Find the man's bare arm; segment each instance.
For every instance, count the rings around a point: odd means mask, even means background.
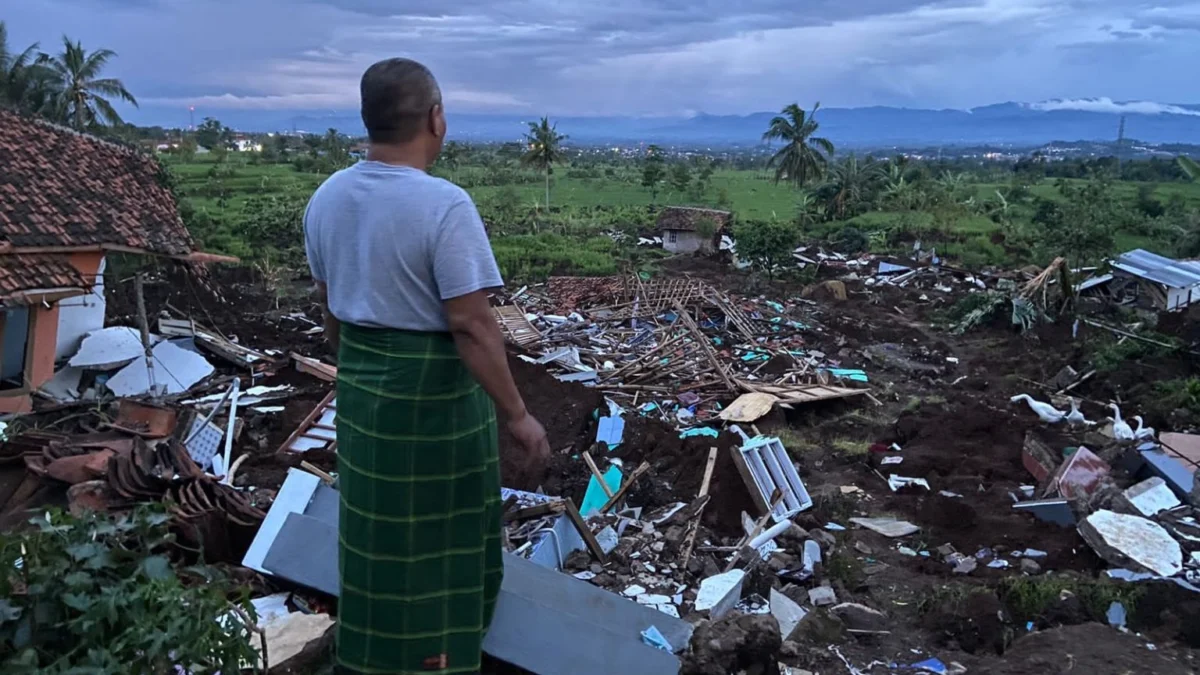
[[[327,285],[323,282],[316,282],[316,295],[322,311],[324,322],[324,336],[331,346],[334,353],[334,357],[336,360],[340,345],[340,322],[332,313],[329,308],[328,301]]]
[[[503,337],[489,304],[486,292],[481,290],[444,301],[444,307],[449,327],[455,341],[458,352],[464,363],[503,414],[510,420],[516,420],[526,415],[526,408],[508,367]]]

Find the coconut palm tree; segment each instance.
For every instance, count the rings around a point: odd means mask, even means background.
[[[45,64],[51,71],[59,89],[54,105],[55,116],[79,131],[105,122],[111,125],[121,124],[122,120],[107,97],[119,98],[137,106],[136,100],[120,80],[112,78],[100,78],[101,71],[116,54],[112,50],[102,49],[88,53],[78,41],[73,42],[64,35],[64,49],[61,54],[45,58]]]
[[[4,22],[0,20],[0,104],[31,112],[39,112],[44,106],[50,92],[48,78],[48,69],[38,61],[38,44],[34,43],[19,53],[9,51],[7,37],[7,28]]]
[[[814,136],[820,125],[813,119],[820,106],[819,101],[808,114],[795,103],[784,108],[780,115],[772,119],[768,129],[763,135],[763,141],[783,140],[784,145],[768,162],[768,168],[775,167],[775,183],[787,180],[797,187],[803,187],[808,181],[822,177],[835,150],[833,143],[825,138]]]
[[[869,158],[861,163],[855,155],[852,154],[830,168],[827,182],[816,191],[816,195],[825,205],[826,213],[840,220],[858,215],[874,198],[886,175],[881,164]]]
[[[556,124],[551,124],[546,116],[538,122],[528,122],[528,131],[524,137],[527,147],[526,151],[520,160],[523,164],[537,168],[545,172],[545,188],[546,198],[545,205],[548,210],[550,203],[550,180],[553,164],[562,162],[565,158],[561,148],[561,143],[569,137],[556,131]]]

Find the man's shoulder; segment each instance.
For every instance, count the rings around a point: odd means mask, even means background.
[[[462,202],[471,202],[470,195],[461,187],[445,179],[424,173],[417,179],[423,183],[423,187],[429,191],[429,193],[450,204]]]

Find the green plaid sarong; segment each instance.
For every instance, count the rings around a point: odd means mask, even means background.
[[[337,644],[338,662],[343,668],[363,673],[471,673],[480,669],[482,640],[491,619],[502,577],[501,514],[496,413],[490,400],[460,360],[450,334],[374,329],[342,324],[338,369],[337,420],[339,484],[341,497],[339,559],[341,582]]]

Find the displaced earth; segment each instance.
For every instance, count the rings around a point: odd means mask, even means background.
[[[658,280],[562,280],[497,296],[497,306],[516,306],[540,339],[511,334],[510,364],[530,411],[546,424],[554,454],[543,480],[521,484],[512,472],[516,444],[501,435],[504,486],[568,500],[582,511],[591,534],[615,533],[603,559],[587,548],[565,556],[564,572],[696,625],[690,645],[672,645],[689,673],[840,673],[905,672],[1174,674],[1194,672],[1200,636],[1200,595],[1183,582],[1110,580],[1105,570],[1126,566],[1140,573],[1157,561],[1114,562],[1123,552],[1083,538],[1073,523],[1098,513],[1135,513],[1120,495],[1144,478],[1144,467],[1125,460],[1139,451],[1100,432],[1109,402],[1119,401],[1126,419],[1140,411],[1158,431],[1188,432],[1194,420],[1160,411],[1152,381],[1195,373],[1195,363],[1178,354],[1141,359],[1087,378],[1090,341],[1110,336],[1101,328],[1046,324],[1021,335],[1006,317],[960,336],[946,329],[946,311],[964,296],[997,280],[929,270],[902,287],[873,276],[874,261],[827,261],[813,285],[767,284],[705,261],[687,259]],[[180,516],[182,529],[204,530],[208,560],[237,567],[291,467],[337,473],[335,451],[279,452],[332,389],[332,380],[296,366],[292,353],[333,364],[319,331],[320,315],[301,281],[269,286],[249,271],[213,269],[203,280],[171,268],[146,283],[146,304],[150,318],[188,319],[273,361],[250,379],[257,366],[209,356],[218,373],[186,396],[220,395],[237,374],[242,387],[283,387],[278,398],[246,407],[232,456],[247,456],[222,503],[247,502]],[[750,445],[719,416],[746,389],[769,384],[779,399],[814,398],[781,405],[737,426],[748,436],[778,437],[812,500],[779,528],[764,516],[763,499],[739,469],[739,446]],[[27,462],[0,464],[0,499],[5,527],[18,527],[29,507],[68,503],[67,482],[26,469],[31,455],[46,459],[52,441],[15,437],[5,456]],[[93,403],[41,401],[27,423],[59,439],[102,431]],[[1067,386],[1094,427],[1044,423],[1016,394],[1046,401]],[[1192,510],[1178,500],[1158,517],[1184,546],[1172,575],[1182,581],[1192,573],[1199,541],[1186,538]],[[545,541],[533,533],[555,516],[522,517],[513,499],[508,527],[509,547],[528,555]],[[605,476],[614,467],[632,484],[607,516],[589,513],[610,500],[584,459],[585,452]],[[728,569],[743,571],[729,607],[711,605],[700,588]],[[337,611],[332,599],[264,575],[246,574],[260,594],[293,589],[311,605]],[[135,325],[136,305],[127,284],[110,291],[108,317],[114,325]],[[1039,519],[1040,508],[1013,508],[1042,495],[1066,497],[1067,525]],[[131,501],[98,488],[94,500],[77,504],[118,510]],[[1172,317],[1158,328],[1191,344],[1193,322]],[[1105,477],[1071,473],[1086,453],[1098,455]],[[1111,308],[1083,302],[1080,310],[1111,326],[1121,322]],[[288,665],[296,672],[313,669],[326,652],[314,647]],[[679,333],[681,309],[695,325],[671,350],[651,351]],[[770,531],[765,557],[745,546],[752,532]],[[911,533],[890,537],[860,524],[880,529],[911,523]],[[637,302],[641,329],[619,316]],[[806,616],[781,626],[780,617],[793,607]],[[618,416],[624,430],[597,429]],[[227,415],[218,408],[213,424],[225,430]],[[741,389],[727,390],[721,370]],[[1068,365],[1077,376],[1058,379]]]

